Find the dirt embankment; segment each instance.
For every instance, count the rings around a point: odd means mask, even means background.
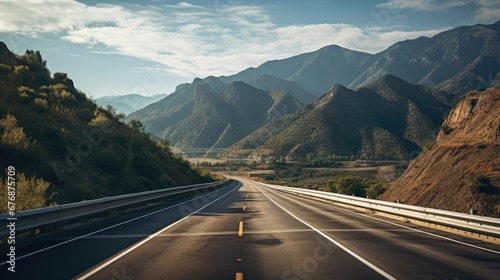
[[[496,217],[500,217],[500,89],[496,88],[479,93],[471,92],[453,109],[443,124],[434,147],[418,156],[409,166],[403,175],[379,198],[390,201],[400,200],[404,203],[421,206],[468,213],[473,209],[480,215]]]

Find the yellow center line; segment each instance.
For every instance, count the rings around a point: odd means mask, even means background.
[[[236,274],[236,278],[234,279],[239,280],[243,280],[243,273],[241,272],[237,272]]]
[[[245,211],[246,207],[246,205],[243,205],[243,211]]]
[[[239,224],[239,229],[238,236],[242,236],[243,234],[243,221],[240,221]]]

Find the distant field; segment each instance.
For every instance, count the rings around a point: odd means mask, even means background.
[[[211,158],[197,157],[195,158],[185,158],[186,161],[187,159],[190,163],[195,164],[199,164],[204,162],[214,164],[219,163],[223,163],[227,162],[227,160],[221,159]]]
[[[327,183],[334,178],[350,175],[363,178],[372,182],[379,182],[386,183],[395,181],[404,171],[407,163],[402,161],[341,161],[337,162],[335,167],[299,167],[296,163],[278,164],[261,163],[249,160],[239,160],[223,159],[202,157],[185,158],[194,165],[201,165],[207,168],[213,172],[220,172],[225,173],[232,172],[238,175],[275,183],[298,186],[315,189],[326,186]]]

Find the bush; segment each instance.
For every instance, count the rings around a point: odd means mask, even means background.
[[[0,63],[0,75],[2,75],[6,76],[12,73],[12,67],[9,65],[2,63]]]
[[[450,134],[453,130],[453,128],[452,128],[446,124],[443,124],[441,127],[441,129],[445,135],[446,135]]]
[[[14,147],[20,150],[25,151],[30,147],[30,139],[26,137],[26,135],[23,128],[17,126],[17,119],[13,116],[8,113],[4,119],[0,119],[0,128],[3,128],[3,134],[2,132],[0,143],[5,145],[9,145]]]
[[[34,101],[34,103],[44,108],[48,108],[48,104],[47,100],[39,98],[35,98]]]
[[[328,182],[328,188],[333,192],[337,192],[341,194],[356,195],[354,196],[362,197],[366,196],[366,190],[368,187],[363,179],[358,177],[348,176],[344,176],[346,177],[341,177],[334,180]]]
[[[475,175],[473,178],[472,182],[471,191],[474,193],[482,193],[486,192],[492,187],[490,179],[483,175]]]
[[[40,208],[52,205],[51,203],[52,197],[57,193],[52,193],[47,198],[46,192],[50,184],[42,179],[38,179],[34,177],[28,178],[22,173],[18,173],[15,188],[16,194],[15,199],[16,211],[21,211]],[[6,178],[6,181],[0,180],[0,184],[2,191],[0,195],[2,202],[7,201],[7,187],[8,183]],[[2,203],[0,206],[0,213],[8,213],[7,203]]]
[[[376,198],[385,192],[389,186],[387,183],[374,183],[376,184],[372,184],[367,190],[366,188],[366,193],[369,198]]]

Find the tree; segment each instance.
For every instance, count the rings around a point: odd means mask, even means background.
[[[3,128],[3,132],[1,136],[1,144],[13,146],[19,150],[26,151],[30,146],[30,139],[26,137],[26,135],[23,128],[17,126],[17,119],[13,116],[8,113],[4,119],[0,119],[0,128]]]
[[[105,110],[113,117],[118,119],[119,120],[123,120],[125,118],[125,114],[123,113],[117,113],[117,109],[111,105],[106,105],[106,109]]]
[[[48,206],[53,197],[57,193],[52,193],[47,198],[46,192],[50,184],[42,179],[37,179],[36,177],[28,178],[22,173],[17,174],[15,189],[16,195],[15,197],[16,211],[20,211],[40,208]],[[0,195],[2,203],[0,205],[0,213],[6,213],[8,210],[6,201],[8,201],[7,196],[7,189],[8,183],[6,178],[5,181],[0,179],[0,188],[2,191]]]
[[[18,85],[22,86],[26,86],[30,88],[35,88],[39,85],[38,84],[36,80],[36,76],[31,72],[29,67],[25,65],[20,65],[22,66],[16,66],[14,70],[14,73],[17,78],[13,81]]]
[[[168,156],[172,157],[173,155],[171,150],[169,141],[165,139],[163,139],[157,142],[157,146],[159,147],[163,154]]]
[[[384,193],[387,189],[388,188],[388,184],[386,183],[376,183],[372,185],[367,189],[366,188],[366,193],[369,198],[376,198],[380,195]]]
[[[345,176],[328,182],[328,186],[331,191],[337,192],[343,194],[353,195],[357,196],[362,197],[366,196],[366,190],[367,186],[363,179],[357,177],[349,176]]]
[[[107,105],[106,107],[106,111],[107,111],[114,117],[118,116],[117,115],[117,111],[116,108],[115,108],[111,105]]]
[[[33,71],[40,74],[43,74],[50,77],[50,72],[47,67],[47,62],[42,57],[40,51],[26,50],[25,54],[21,56],[20,57],[21,60],[26,63],[29,68]]]
[[[140,132],[144,132],[145,130],[144,126],[140,120],[138,119],[133,119],[129,121],[129,126],[135,131]]]
[[[56,83],[64,84],[64,82],[68,79],[67,74],[68,73],[59,72],[55,72],[53,76],[54,76],[53,79]]]
[[[38,84],[38,86],[51,84],[51,80],[50,72],[47,67],[47,62],[42,57],[39,51],[26,50],[25,54],[19,57],[29,68],[33,72],[36,77]]]

